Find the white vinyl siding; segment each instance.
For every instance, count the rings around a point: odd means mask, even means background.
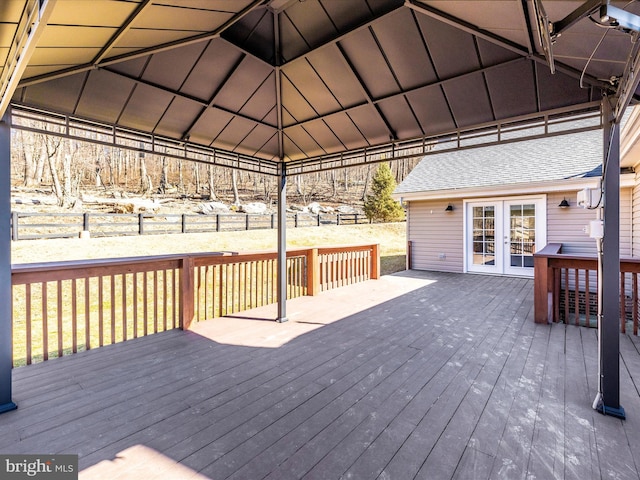
[[[640,257],[640,173],[636,173],[635,178],[635,184],[632,190],[633,200],[633,210],[632,219],[633,233],[632,252],[634,257]]]
[[[430,270],[459,273],[463,272],[463,205],[462,200],[451,201],[436,200],[434,201],[414,201],[408,203],[408,240],[412,242],[412,268],[418,270]],[[445,212],[446,207],[451,203],[454,208],[453,212]]]
[[[577,205],[577,191],[569,192],[555,192],[547,195],[547,220],[548,224],[547,237],[547,243],[563,243],[563,253],[578,255],[596,255],[596,242],[586,234],[584,229],[590,220],[596,219],[596,211],[584,209]],[[620,191],[620,256],[631,256],[631,189],[625,188]],[[557,207],[565,197],[571,206],[565,209]]]
[[[419,270],[430,270],[460,273],[464,271],[464,248],[463,199],[450,201],[441,200],[408,201],[407,237],[412,243],[412,268]],[[596,212],[577,207],[577,191],[547,193],[547,243],[563,243],[563,253],[579,255],[596,255],[595,241],[585,233],[584,228],[591,220],[596,218]],[[620,201],[620,214],[621,218],[620,247],[621,256],[640,256],[640,184],[633,188],[621,188]],[[635,196],[633,218],[635,238],[632,243],[631,212],[632,194]],[[571,207],[563,209],[558,206],[565,197],[569,202]],[[445,212],[445,208],[451,203],[454,207],[454,212]]]

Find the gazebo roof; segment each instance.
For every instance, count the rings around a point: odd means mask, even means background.
[[[38,9],[40,0],[7,0],[0,7],[0,61],[3,93],[17,106],[41,109],[122,129],[257,159],[261,162],[288,162],[301,165],[349,152],[412,141],[414,146],[431,139],[509,122],[598,108],[603,91],[616,92],[634,48],[629,32],[601,26],[599,11],[572,21],[571,15],[585,5],[593,7],[600,2],[501,0],[474,1],[388,0],[48,0]],[[538,35],[538,19],[564,29],[559,36]],[[639,3],[611,2],[621,8],[640,13]],[[40,11],[42,22],[24,20],[29,10]],[[546,56],[539,37],[556,41]],[[30,40],[22,59],[14,54]],[[19,76],[11,89],[10,75]]]

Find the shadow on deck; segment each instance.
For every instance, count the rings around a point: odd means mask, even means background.
[[[181,479],[388,478],[392,479],[577,478],[637,478],[640,456],[640,400],[636,378],[640,370],[639,339],[621,335],[621,402],[627,412],[627,421],[602,416],[589,407],[596,393],[597,347],[595,330],[563,325],[536,325],[533,321],[533,281],[527,279],[421,272],[407,272],[289,301],[289,323],[281,324],[263,320],[275,318],[275,306],[198,324],[189,332],[175,330],[14,370],[14,398],[20,409],[0,416],[0,453],[79,453],[81,478]]]

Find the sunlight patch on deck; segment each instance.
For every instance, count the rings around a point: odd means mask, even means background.
[[[184,480],[209,480],[209,477],[204,476],[147,446],[138,444],[119,452],[114,459],[102,461],[79,472],[79,480],[112,480],[118,478],[136,478],[148,480],[161,479]]]

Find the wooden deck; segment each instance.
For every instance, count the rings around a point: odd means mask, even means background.
[[[127,479],[341,479],[510,479],[637,479],[640,462],[640,342],[637,337],[621,336],[621,402],[628,414],[626,421],[600,415],[591,408],[597,378],[596,331],[565,325],[536,325],[533,321],[533,282],[524,279],[422,272],[409,272],[290,301],[288,324],[273,323],[274,307],[265,307],[240,316],[196,324],[191,332],[176,330],[14,370],[14,398],[20,409],[0,416],[0,453],[78,453],[82,478]]]

